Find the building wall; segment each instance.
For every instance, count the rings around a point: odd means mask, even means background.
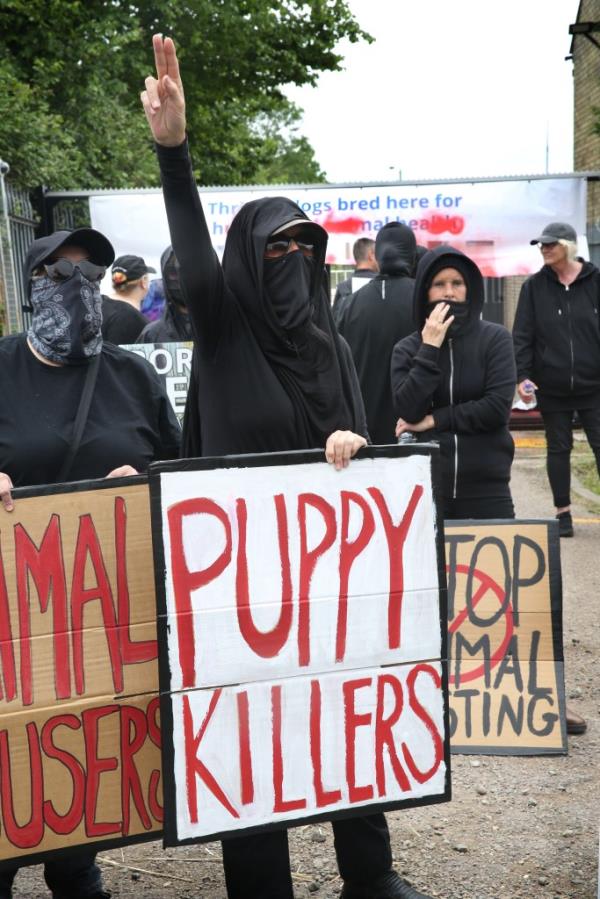
[[[593,127],[595,122],[600,122],[600,49],[583,35],[575,35],[572,42],[574,85],[574,162],[576,171],[600,171],[600,134],[594,133]],[[590,257],[596,264],[600,264],[600,181],[588,179],[588,241],[590,245]],[[600,0],[581,0],[576,21],[600,23]],[[593,32],[593,37],[600,44],[600,32]],[[594,115],[594,108],[599,111],[598,115]]]

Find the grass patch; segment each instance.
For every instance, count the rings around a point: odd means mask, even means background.
[[[585,487],[598,495],[600,500],[600,481],[593,453],[587,444],[578,444],[576,443],[573,450],[572,457],[572,468],[573,472]]]

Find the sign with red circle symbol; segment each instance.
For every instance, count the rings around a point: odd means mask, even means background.
[[[453,752],[500,754],[553,754],[566,752],[566,736],[564,724],[564,700],[559,543],[555,522],[508,521],[448,522],[445,528],[448,593],[448,646],[451,748]]]

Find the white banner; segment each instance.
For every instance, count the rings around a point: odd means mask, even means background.
[[[252,190],[204,189],[200,191],[209,230],[216,251],[221,256],[227,231],[233,217],[242,204],[257,197],[284,195],[295,201],[311,219],[322,225],[329,234],[327,263],[353,266],[352,245],[358,237],[373,237],[389,221],[402,221],[413,229],[418,243],[429,248],[444,242],[460,249],[476,261],[486,276],[497,277],[532,273],[540,268],[540,252],[528,243],[551,221],[569,222],[580,235],[580,252],[587,257],[586,226],[586,178],[548,178],[528,180],[481,181],[441,184],[398,184],[301,188],[263,187]],[[106,235],[114,245],[117,254],[136,253],[159,270],[160,255],[170,241],[162,194],[159,190],[126,194],[110,193],[90,197],[91,225]]]
[[[440,577],[441,544],[432,492],[430,455],[354,460],[348,471],[338,472],[324,462],[287,464],[191,470],[189,461],[161,466],[151,478],[157,545],[161,543],[165,562],[157,562],[164,722],[165,830],[168,844],[361,807],[394,806],[446,799],[449,771],[444,709],[445,679],[442,667],[445,622]]]

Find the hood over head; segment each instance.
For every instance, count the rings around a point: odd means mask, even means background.
[[[227,235],[222,263],[224,277],[228,288],[235,296],[262,351],[292,401],[297,424],[298,447],[322,446],[329,435],[336,429],[356,429],[358,422],[352,371],[343,350],[332,318],[325,264],[327,233],[321,226],[310,220],[296,203],[284,197],[269,197],[251,201],[243,205],[234,217]],[[265,259],[265,250],[269,237],[292,225],[306,229],[314,249],[313,256],[306,256],[298,249],[273,259]]]
[[[448,245],[440,245],[422,256],[417,268],[413,300],[413,315],[419,331],[423,326],[428,315],[429,304],[428,292],[434,277],[437,273],[446,268],[454,268],[462,274],[467,288],[466,303],[468,310],[469,321],[478,320],[483,307],[484,295],[483,277],[476,263],[460,251]]]
[[[163,291],[167,303],[171,306],[185,306],[186,304],[181,285],[179,273],[179,266],[172,246],[168,245],[161,255],[160,262],[161,275],[163,287]]]
[[[379,267],[380,275],[412,277],[415,263],[416,245],[416,240],[413,230],[409,227],[399,222],[390,222],[383,226],[376,236],[375,245],[375,254]]]
[[[311,279],[310,296],[312,307],[318,307],[322,284],[321,274],[325,260],[327,241],[327,233],[321,226],[311,221],[297,204],[285,197],[269,197],[248,202],[237,212],[228,231],[222,263],[227,283],[252,323],[259,321],[275,332],[281,332],[281,327],[265,287],[265,267],[264,252],[269,237],[293,225],[305,224],[314,237],[315,250],[314,257],[314,272],[319,274]]]

